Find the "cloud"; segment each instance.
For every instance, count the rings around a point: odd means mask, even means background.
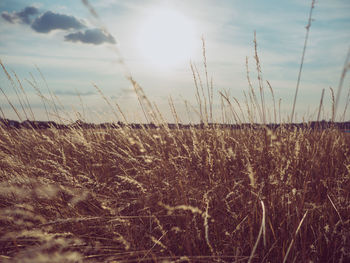
[[[136,94],[133,87],[131,86],[128,88],[122,88],[119,93],[119,95],[118,93],[119,99],[124,98],[131,98],[136,97]]]
[[[60,14],[49,11],[48,11],[43,14],[37,18],[36,18],[31,26],[34,31],[41,33],[47,33],[53,30],[58,29],[64,30],[75,29],[80,29],[85,27],[85,24],[80,20],[79,20],[73,16],[66,15],[64,14]]]
[[[130,88],[122,88],[121,91],[123,94],[134,94],[135,92],[133,87],[128,87]]]
[[[11,23],[15,24],[16,23],[22,23],[29,24],[31,23],[30,16],[37,15],[39,12],[37,8],[35,7],[29,6],[19,12],[14,12],[10,13],[5,11],[1,13],[1,17],[8,22]]]
[[[133,87],[131,86],[127,88],[121,88],[117,94],[112,96],[111,95],[111,99],[116,100],[123,100],[127,99],[136,98],[136,94]]]
[[[29,6],[19,12],[14,12],[10,13],[5,11],[1,13],[2,18],[8,22],[13,24],[18,23],[22,23],[30,25],[33,30],[39,33],[48,33],[53,30],[57,30],[58,29],[66,31],[75,30],[80,30],[87,27],[83,20],[78,19],[74,16],[47,11],[39,16],[32,22],[29,16],[39,15],[39,10],[35,7],[31,7]],[[65,41],[74,42],[78,42],[90,44],[99,45],[104,43],[108,43],[115,44],[116,42],[113,36],[106,32],[100,29],[96,28],[89,28],[83,31],[79,31],[68,34],[65,37]]]
[[[91,91],[85,92],[79,92],[77,93],[76,91],[64,90],[55,90],[55,94],[57,95],[68,96],[75,96],[79,95],[82,96],[86,96],[95,95],[95,93]]]
[[[65,41],[87,43],[97,45],[105,43],[108,43],[115,44],[116,42],[113,36],[101,30],[101,29],[96,28],[94,29],[88,29],[83,32],[79,31],[79,32],[72,33],[65,36]]]

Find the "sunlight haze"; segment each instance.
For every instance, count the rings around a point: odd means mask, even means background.
[[[156,66],[158,70],[169,67],[183,64],[187,65],[192,56],[197,44],[198,35],[194,28],[194,24],[191,20],[175,10],[164,8],[150,7],[148,14],[141,22],[139,30],[137,34],[136,42],[142,56],[146,59],[145,63],[150,63]]]
[[[272,114],[273,101],[266,80],[270,83],[283,118],[286,122],[291,112],[303,47],[311,1],[252,1],[234,0],[215,1],[203,0],[180,1],[139,0],[129,1],[113,0],[89,1],[97,16],[92,15],[82,1],[47,1],[4,0],[0,2],[0,59],[5,66],[17,73],[38,119],[46,119],[41,99],[28,81],[33,84],[35,80],[43,94],[49,96],[48,88],[57,95],[65,109],[75,118],[74,112],[81,112],[85,107],[86,119],[93,122],[106,121],[117,121],[109,107],[93,85],[97,85],[107,98],[120,106],[130,121],[145,122],[138,100],[126,75],[130,74],[144,90],[150,101],[155,103],[169,123],[173,120],[168,100],[170,95],[182,121],[199,121],[194,110],[187,111],[185,100],[189,108],[198,110],[194,80],[190,65],[190,61],[201,76],[196,80],[207,86],[203,62],[202,36],[205,42],[208,82],[214,86],[213,110],[216,120],[220,121],[221,99],[218,91],[224,91],[245,105],[245,93],[249,88],[246,70],[246,56],[253,88],[259,90],[254,53],[254,30],[257,37],[257,50],[261,65],[263,83],[268,114]],[[316,119],[322,90],[325,89],[325,97],[321,117],[327,120],[331,117],[331,86],[336,93],[350,42],[350,2],[346,0],[317,0],[314,8],[296,106],[296,121]],[[5,74],[1,72],[0,79],[2,87],[15,106],[19,107],[15,93]],[[339,105],[340,112],[345,108],[349,87],[349,76],[345,77]],[[2,96],[0,102],[1,108],[9,118],[16,118],[11,107]],[[346,119],[350,117],[349,110]]]

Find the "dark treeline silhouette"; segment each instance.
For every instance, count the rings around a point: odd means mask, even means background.
[[[312,129],[319,129],[336,128],[340,130],[350,130],[350,122],[333,122],[327,121],[300,123],[290,123],[276,124],[272,123],[264,125],[262,124],[252,124],[248,123],[238,124],[232,124],[210,123],[206,124],[202,123],[198,124],[176,124],[172,123],[157,125],[153,123],[146,124],[134,123],[126,124],[122,122],[110,123],[103,123],[97,124],[84,122],[80,120],[70,124],[59,124],[53,121],[32,121],[28,120],[21,122],[18,121],[0,118],[0,125],[5,128],[14,128],[21,129],[19,128],[47,129],[51,128],[62,129],[76,128],[93,129],[114,129],[128,126],[129,128],[136,129],[154,129],[166,126],[171,129],[186,129],[193,128],[200,129],[209,128],[232,129],[259,129],[267,127],[268,128],[274,130],[282,127],[290,129],[296,128],[301,129],[311,128]]]

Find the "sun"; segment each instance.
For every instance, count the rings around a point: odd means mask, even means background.
[[[137,44],[140,55],[149,63],[160,68],[170,68],[187,63],[191,58],[195,49],[197,40],[194,22],[190,19],[181,13],[172,9],[164,8],[153,8],[142,22],[139,29]]]

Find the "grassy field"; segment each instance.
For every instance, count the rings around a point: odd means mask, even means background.
[[[201,126],[169,129],[158,110],[148,99],[143,90],[131,76],[126,76],[134,88],[146,118],[158,127],[134,129],[127,125],[117,128],[83,128],[77,125],[64,129],[10,128],[0,124],[0,262],[36,263],[55,262],[159,262],[350,262],[350,134],[335,128],[320,129],[300,128],[283,125],[273,91],[268,82],[274,105],[265,105],[261,73],[255,38],[255,55],[259,85],[257,93],[250,83],[247,61],[248,92],[243,106],[224,92],[219,92],[222,109],[222,124],[256,123],[280,123],[279,128],[272,130],[262,124],[257,130],[247,126],[241,129],[229,129],[205,125],[213,121],[213,88],[208,81],[204,41],[203,46],[205,76],[202,81],[196,68],[192,68],[198,106],[192,108],[198,115]],[[0,86],[2,94],[21,121],[35,117],[21,83],[15,74],[10,75],[0,60],[3,70],[17,95],[18,104],[12,103]],[[59,118],[59,103],[51,92],[44,94],[32,83],[44,105]],[[113,106],[98,87],[96,88],[111,109],[124,117],[119,105]],[[340,84],[336,100],[332,89],[332,121],[335,121]],[[302,66],[302,62],[290,122],[292,122]],[[175,120],[179,120],[174,105],[170,99],[170,106]],[[91,13],[95,12],[87,1],[83,1]],[[324,92],[323,90],[317,120],[320,116]],[[343,115],[343,121],[349,102],[347,102]],[[343,79],[348,68],[344,66]],[[311,14],[307,32],[311,24]]]
[[[121,129],[72,129],[64,130],[0,129],[0,208],[0,252],[2,261],[7,262],[248,262],[345,262],[350,259],[350,135],[336,130],[287,130],[282,127],[275,131],[266,130],[178,129],[170,130],[165,128],[136,130],[125,127]]]
[[[142,88],[130,77],[144,113],[152,123],[152,130],[141,125],[136,130],[130,125],[84,128],[78,123],[60,128],[35,129],[30,127],[10,128],[0,123],[0,262],[44,262],[249,262],[349,262],[350,255],[350,135],[334,126],[325,129],[279,123],[278,128],[270,130],[267,125],[243,125],[241,129],[231,129],[230,124],[241,125],[243,119],[253,121],[260,118],[261,123],[280,119],[271,87],[273,106],[270,110],[263,100],[263,90],[260,86],[261,103],[255,90],[250,84],[244,112],[237,100],[233,102],[225,92],[219,92],[222,103],[224,126],[206,125],[212,121],[213,89],[197,81],[200,76],[193,70],[198,107],[196,111],[201,124],[180,129],[175,123],[170,130],[156,106],[149,101]],[[16,75],[12,76],[1,62],[3,70],[17,95],[19,106],[11,102],[2,88],[3,95],[20,120],[34,116],[25,92]],[[59,102],[55,101],[55,95],[50,93],[52,101],[37,90],[39,95],[59,119]],[[125,117],[119,106],[114,107],[97,86],[102,97],[116,114]],[[334,94],[332,89],[332,119],[336,116]],[[175,120],[178,120],[176,109],[170,99],[170,106]],[[348,103],[343,112],[344,119]],[[322,106],[321,100],[318,117]]]

